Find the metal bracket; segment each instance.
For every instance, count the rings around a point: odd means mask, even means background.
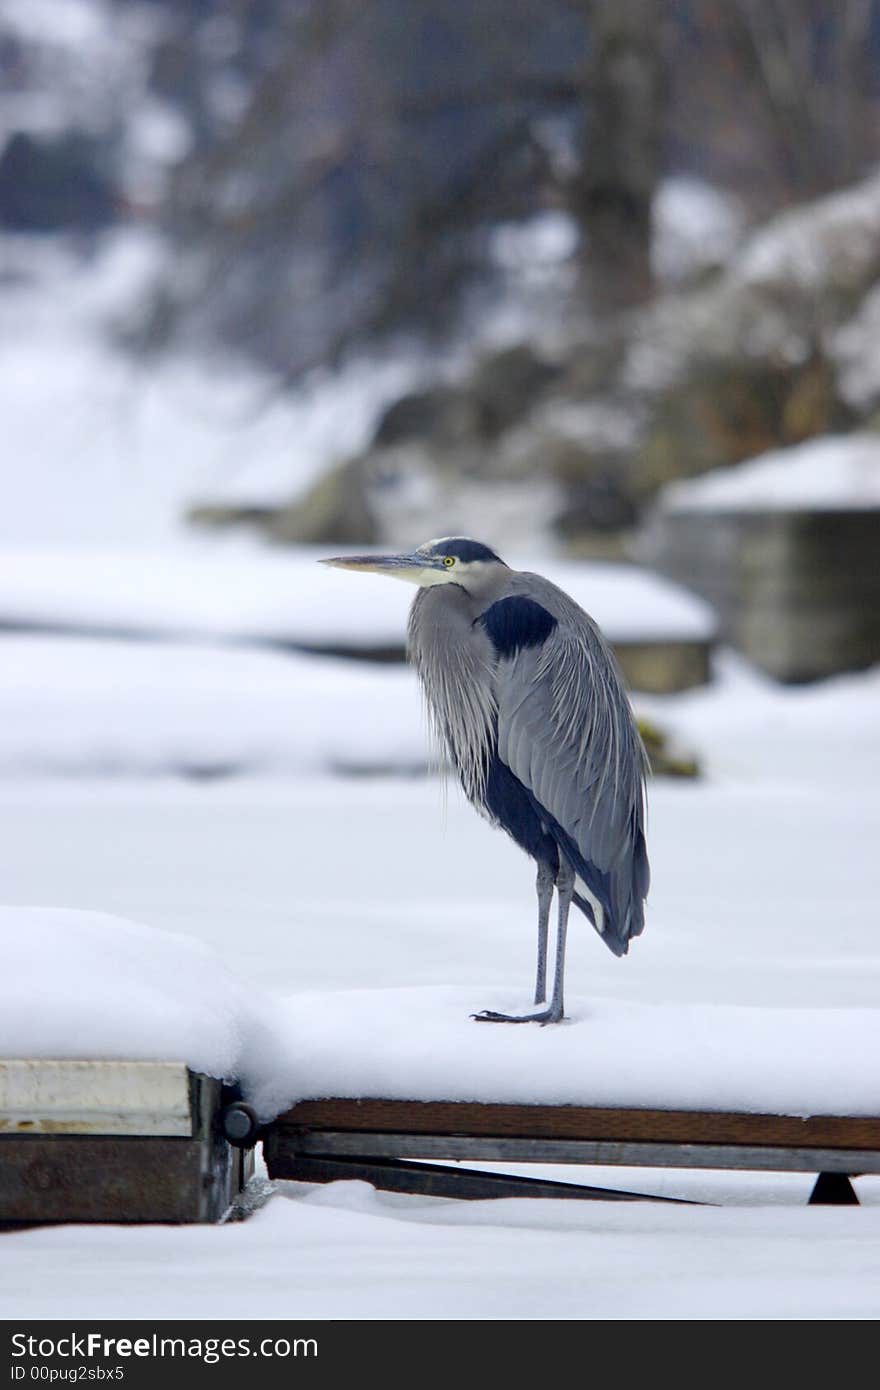
[[[381,1190],[466,1200],[508,1197],[543,1198],[573,1198],[583,1200],[650,1201],[689,1205],[697,1204],[687,1200],[460,1167],[373,1157],[323,1155],[312,1152],[285,1156],[284,1162],[273,1164],[273,1176],[307,1182],[329,1182],[341,1180],[359,1180],[369,1182]]]

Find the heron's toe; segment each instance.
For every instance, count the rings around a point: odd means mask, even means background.
[[[529,1022],[538,1022],[542,1024],[552,1023],[561,1021],[563,1015],[549,1007],[541,1011],[525,1015],[509,1015],[491,1010],[485,1010],[471,1015],[473,1021],[509,1023],[517,1024]]]

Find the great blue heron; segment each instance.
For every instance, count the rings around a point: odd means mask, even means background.
[[[614,657],[595,622],[561,589],[537,574],[512,570],[487,546],[463,537],[429,541],[413,552],[388,556],[344,556],[323,561],[330,566],[394,576],[419,585],[409,618],[408,651],[419,675],[434,729],[446,748],[467,796],[481,814],[504,829],[537,862],[538,946],[535,1003],[546,1007],[522,1016],[486,1010],[473,1017],[486,1022],[561,1021],[567,924],[571,901],[585,914],[614,955],[627,953],[629,939],[643,931],[649,871],[644,832],[646,756]],[[554,884],[558,895],[558,922],[552,998],[546,1005],[548,925]]]

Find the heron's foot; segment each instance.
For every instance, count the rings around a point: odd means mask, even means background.
[[[470,1016],[474,1021],[498,1023],[518,1023],[537,1022],[543,1025],[562,1021],[563,1013],[561,1009],[555,1009],[551,1006],[540,1011],[525,1015],[509,1015],[491,1010],[485,1010]]]

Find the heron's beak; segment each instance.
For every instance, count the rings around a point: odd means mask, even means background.
[[[405,553],[397,555],[356,555],[333,557],[321,560],[320,563],[333,567],[367,573],[375,573],[410,581],[417,584],[422,582],[426,572],[444,568],[441,560],[413,553]]]

